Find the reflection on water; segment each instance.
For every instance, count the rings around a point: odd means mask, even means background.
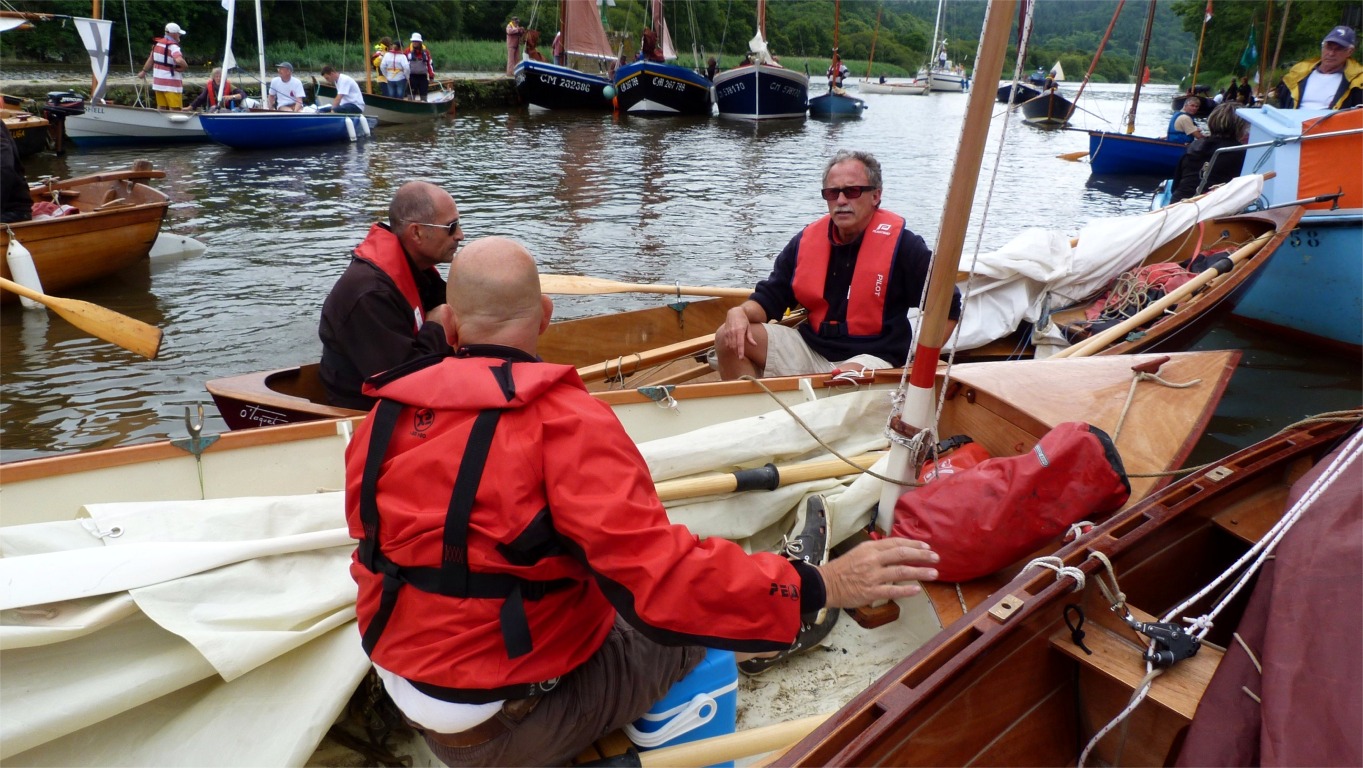
[[[767,275],[775,255],[802,226],[826,211],[817,193],[824,162],[839,147],[873,151],[885,167],[885,204],[932,244],[936,237],[967,97],[958,93],[927,96],[865,95],[869,108],[859,120],[756,123],[711,119],[618,119],[608,115],[495,110],[465,114],[433,125],[381,127],[372,141],[280,152],[228,150],[215,145],[73,152],[63,158],[41,157],[28,164],[30,175],[71,176],[128,165],[145,156],[169,175],[156,184],[173,199],[166,229],[204,241],[210,249],[200,256],[153,264],[69,294],[162,326],[167,336],[160,359],[150,362],[83,336],[63,321],[7,306],[0,310],[0,454],[6,461],[42,453],[96,448],[184,435],[184,406],[207,402],[208,432],[224,429],[201,383],[207,379],[315,360],[321,352],[315,328],[321,303],[371,223],[385,217],[388,201],[400,183],[415,178],[434,180],[456,195],[467,236],[505,235],[526,242],[546,270],[635,282],[746,286]],[[1090,180],[1088,165],[1055,157],[1087,148],[1083,131],[1041,131],[1000,115],[993,123],[965,253],[997,247],[1028,225],[1076,231],[1093,218],[1143,211],[1158,179]],[[1232,445],[1251,436],[1236,426],[1249,417],[1256,429],[1307,413],[1339,393],[1358,401],[1358,371],[1341,370],[1319,379],[1282,378],[1305,353],[1271,346],[1257,336],[1231,333],[1223,344],[1253,349],[1222,411],[1236,416],[1213,422],[1214,435]],[[556,315],[571,317],[655,305],[657,296],[557,297]],[[1114,119],[1122,113],[1125,88],[1099,86],[1084,97],[1088,111]],[[1158,102],[1143,100],[1138,131],[1151,136],[1164,132],[1170,88]],[[1260,376],[1293,395],[1260,402]],[[1258,368],[1261,348],[1287,363]],[[1111,128],[1087,113],[1078,128]]]

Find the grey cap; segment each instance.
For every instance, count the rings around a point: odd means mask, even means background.
[[[1356,34],[1353,28],[1346,26],[1338,26],[1331,30],[1323,40],[1322,44],[1329,42],[1333,42],[1346,47],[1355,47],[1356,43]]]
[[[289,69],[291,72],[293,69],[293,65],[286,61],[285,62],[281,62],[276,65],[276,69]]]

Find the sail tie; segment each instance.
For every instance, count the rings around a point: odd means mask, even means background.
[[[1086,585],[1086,575],[1079,567],[1064,565],[1064,561],[1059,556],[1044,556],[1033,559],[1022,569],[1023,574],[1034,566],[1052,571],[1058,580],[1063,577],[1067,576],[1074,580],[1075,584],[1070,591],[1075,592],[1083,590]]]

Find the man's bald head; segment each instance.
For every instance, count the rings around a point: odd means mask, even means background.
[[[455,317],[459,344],[502,344],[534,353],[538,336],[547,327],[552,310],[552,302],[541,294],[537,268],[532,254],[518,241],[500,237],[487,237],[472,242],[465,246],[451,266],[448,284],[447,299]]]

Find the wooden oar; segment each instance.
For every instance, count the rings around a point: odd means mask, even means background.
[[[156,359],[163,335],[161,329],[109,309],[88,302],[49,296],[4,278],[0,278],[0,287],[43,304],[73,325],[85,332],[147,358]]]
[[[770,490],[783,486],[815,480],[854,474],[857,470],[845,461],[836,458],[782,466],[771,465],[729,473],[696,478],[687,478],[657,483],[656,488],[660,500],[665,501],[727,493],[739,490]],[[852,464],[862,469],[868,468],[883,456],[884,452],[872,452],[851,458]]]
[[[1205,270],[1189,281],[1121,323],[1056,353],[1052,358],[1085,357],[1095,354],[1138,327],[1158,316],[1167,308],[1177,303],[1222,273],[1213,267]],[[1233,265],[1237,265],[1257,252],[1279,232],[1269,231],[1250,241],[1228,257]]]
[[[830,712],[687,743],[641,752],[639,756],[639,765],[649,767],[691,768],[732,761],[741,758],[787,748],[806,736],[831,716]]]
[[[629,283],[597,278],[568,275],[540,274],[541,292],[554,294],[587,295],[634,292],[678,295],[748,298],[752,293],[751,289],[741,288],[711,287]]]
[[[1061,154],[1056,156],[1058,159],[1062,159],[1070,161],[1077,161],[1089,155],[1089,150],[1082,150],[1084,151],[1073,152]]]

